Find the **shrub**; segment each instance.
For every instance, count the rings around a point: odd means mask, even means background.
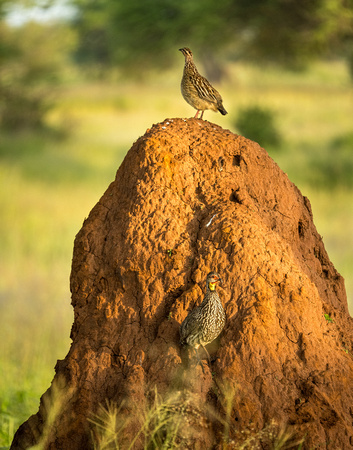
[[[264,147],[269,147],[273,149],[278,149],[282,141],[282,139],[275,123],[275,113],[268,109],[258,106],[250,106],[240,110],[235,125],[241,134],[250,139],[257,142]]]

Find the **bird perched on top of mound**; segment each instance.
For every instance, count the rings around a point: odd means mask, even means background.
[[[180,345],[188,345],[192,347],[196,350],[201,346],[205,351],[210,362],[210,356],[205,346],[218,337],[224,327],[226,318],[222,304],[216,289],[216,283],[222,283],[221,277],[215,272],[211,272],[207,275],[206,282],[206,294],[202,303],[190,312],[180,326]]]
[[[185,58],[185,63],[183,75],[181,83],[181,91],[183,96],[187,103],[188,103],[197,110],[194,118],[198,118],[199,111],[202,111],[200,118],[202,119],[205,110],[210,109],[216,112],[219,111],[222,115],[226,115],[227,112],[223,106],[222,98],[216,89],[214,89],[207,79],[200,75],[194,63],[192,53],[190,49],[186,47],[179,49],[183,54]]]

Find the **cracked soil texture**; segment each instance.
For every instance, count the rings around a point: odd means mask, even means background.
[[[128,448],[141,429],[141,411],[152,404],[156,388],[160,397],[169,398],[170,411],[183,409],[181,426],[174,440],[182,448],[221,448],[225,422],[229,439],[223,448],[235,448],[238,433],[251,429],[255,434],[273,421],[287,426],[295,438],[305,438],[302,448],[347,449],[353,447],[353,324],[348,312],[344,282],[330,261],[321,238],[314,225],[310,203],[259,145],[209,122],[195,119],[168,119],[148,130],[130,149],[110,186],[86,219],[75,240],[71,277],[72,304],[75,316],[71,334],[72,344],[66,359],[58,361],[52,386],[42,397],[39,411],[18,429],[11,448],[24,449],[40,442],[45,449],[93,449],[97,431],[92,420],[107,402],[120,406],[119,418],[130,418],[118,438],[121,448]],[[210,367],[206,357],[198,366],[180,353],[179,326],[190,310],[203,299],[206,274],[212,270],[219,272],[224,282],[219,291],[227,317],[226,326],[218,339],[207,347],[213,359]],[[132,448],[143,448],[142,432]]]

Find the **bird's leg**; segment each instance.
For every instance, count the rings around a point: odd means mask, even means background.
[[[194,117],[194,118],[198,118],[199,111],[198,109]]]
[[[202,111],[201,114],[200,119],[204,118],[203,117],[204,111]]]
[[[202,343],[201,345],[205,352],[207,356],[209,363],[210,365],[211,363],[211,359],[209,354],[206,348]]]
[[[203,374],[205,373],[201,358],[200,357],[199,352],[198,350],[199,346],[195,347],[191,347],[197,360],[195,367],[196,368],[200,363],[200,365],[202,369]],[[205,350],[208,356],[208,354],[206,348]]]
[[[205,374],[204,368],[202,362],[202,361],[199,354],[198,350],[195,349],[195,352],[197,356],[198,361],[196,365],[196,368],[199,363],[202,369],[203,374]]]

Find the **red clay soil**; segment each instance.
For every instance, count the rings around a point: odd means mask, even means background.
[[[71,279],[72,303],[75,315],[72,331],[72,344],[66,359],[58,362],[52,386],[42,397],[39,412],[28,419],[17,431],[11,449],[25,449],[39,442],[42,448],[66,450],[99,448],[99,428],[95,423],[102,408],[118,408],[118,420],[127,420],[115,443],[126,449],[134,441],[133,448],[143,448],[142,416],[138,413],[155,404],[156,396],[164,401],[169,415],[176,413],[182,424],[174,434],[174,448],[235,448],[246,441],[245,448],[272,448],[274,430],[285,426],[294,444],[304,437],[302,448],[347,449],[353,447],[353,323],[348,313],[344,282],[330,261],[314,224],[310,203],[259,145],[209,122],[195,119],[170,119],[151,127],[130,149],[113,182],[85,221],[75,240]],[[179,344],[179,326],[190,310],[203,299],[206,274],[212,270],[219,272],[225,284],[219,290],[227,317],[226,325],[220,337],[208,347],[212,357],[211,367],[205,358],[201,366],[181,355]]]

